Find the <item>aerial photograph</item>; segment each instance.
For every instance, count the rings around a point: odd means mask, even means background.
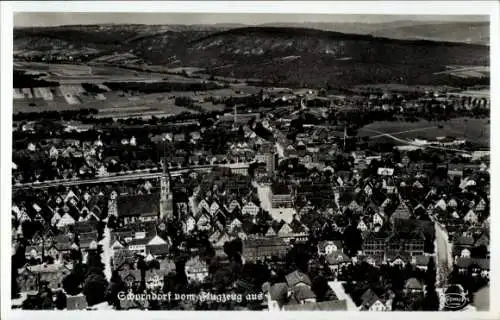
[[[490,16],[418,15],[215,13],[133,13],[17,12],[13,19],[12,161],[11,200],[11,235],[11,308],[22,310],[99,310],[370,311],[490,311]]]

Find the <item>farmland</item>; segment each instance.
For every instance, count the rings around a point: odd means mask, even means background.
[[[358,133],[359,137],[369,137],[380,136],[375,131],[391,134],[402,139],[412,139],[416,138],[433,139],[445,136],[460,138],[464,138],[469,141],[480,144],[484,146],[488,146],[490,137],[490,126],[489,121],[485,119],[463,118],[457,118],[442,122],[438,122],[422,120],[417,122],[396,122],[380,121],[372,123],[360,129]]]

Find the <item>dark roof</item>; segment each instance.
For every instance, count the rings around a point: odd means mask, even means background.
[[[350,262],[351,260],[347,255],[340,251],[335,251],[326,256],[326,260],[329,265],[335,265],[343,263]]]
[[[410,278],[406,281],[405,286],[406,289],[422,289],[423,287],[422,283],[417,279],[413,277],[411,278]]]
[[[435,236],[435,230],[433,221],[428,221],[413,219],[395,219],[394,224],[394,230],[397,232],[406,232],[410,233],[411,232],[422,231],[426,239],[434,240]]]
[[[278,238],[257,238],[255,239],[248,239],[243,241],[243,248],[263,247],[276,246],[288,246],[282,239]]]
[[[427,266],[429,262],[430,258],[430,257],[425,255],[415,256],[415,261],[417,266]]]
[[[301,303],[300,302],[306,299],[314,299],[317,297],[316,296],[312,290],[307,286],[298,286],[293,288],[293,296],[297,302]]]
[[[459,257],[456,262],[456,266],[459,268],[467,268],[470,266],[476,266],[483,270],[489,270],[490,268],[490,259],[480,259],[463,257]]]
[[[367,309],[371,307],[379,298],[372,289],[367,289],[363,295],[362,294],[361,298],[362,304],[361,302],[362,307]]]
[[[117,202],[118,210],[118,214],[120,217],[133,216],[144,216],[157,215],[159,211],[159,194],[155,193],[151,194],[133,195],[119,197]]]
[[[273,183],[271,187],[272,193],[274,195],[279,195],[277,194],[283,195],[287,194],[286,195],[290,194],[290,190],[288,186],[284,184]]]
[[[146,249],[148,253],[150,253],[153,255],[164,255],[168,253],[170,248],[169,244],[162,244],[158,245],[148,245]]]
[[[289,287],[292,287],[300,283],[303,283],[310,286],[311,285],[311,281],[308,275],[297,270],[296,270],[285,276],[286,281]]]
[[[473,237],[465,236],[458,236],[453,239],[453,244],[456,245],[466,246],[470,246],[474,245],[474,239]]]
[[[277,301],[281,304],[287,300],[288,287],[286,283],[276,283],[269,287],[269,293],[271,300]]]
[[[339,248],[339,249],[343,247],[342,242],[341,240],[322,240],[324,241],[319,241],[317,246],[318,246],[319,249],[323,251],[328,245],[332,243]]]

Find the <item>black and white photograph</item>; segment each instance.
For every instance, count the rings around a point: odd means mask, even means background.
[[[490,51],[491,15],[485,14],[370,14],[250,12],[176,12],[141,12],[139,4],[136,12],[17,11],[12,14],[11,40],[12,87],[7,101],[9,136],[1,138],[12,146],[6,158],[9,179],[2,178],[2,190],[8,188],[9,212],[2,212],[2,234],[8,234],[9,247],[2,246],[2,258],[9,260],[10,278],[3,278],[2,291],[10,289],[8,308],[17,313],[28,310],[83,311],[332,311],[367,312],[436,311],[469,312],[467,318],[490,309],[491,232],[490,113]]]

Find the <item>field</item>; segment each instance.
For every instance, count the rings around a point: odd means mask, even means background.
[[[36,112],[51,111],[74,110],[93,108],[99,111],[99,117],[109,117],[140,116],[143,112],[149,114],[153,114],[157,116],[162,116],[183,113],[192,111],[183,107],[174,106],[174,99],[169,99],[166,94],[153,94],[131,97],[123,97],[114,92],[108,92],[103,94],[106,100],[100,100],[94,99],[88,96],[78,96],[78,104],[69,104],[67,99],[60,94],[54,95],[53,100],[48,101],[40,98],[26,99],[15,99],[13,102],[14,113],[23,112]]]
[[[439,72],[434,74],[447,74],[462,78],[474,78],[489,77],[490,71],[489,66],[446,66],[450,70]]]
[[[52,64],[38,63],[16,62],[15,69],[31,72],[38,72],[47,73],[46,80],[59,82],[63,84],[76,84],[84,82],[92,83],[113,82],[125,82],[170,81],[190,83],[197,83],[203,80],[186,77],[181,75],[175,75],[156,72],[144,72],[110,66],[93,66],[69,64]]]
[[[417,122],[375,122],[360,129],[357,136],[364,137],[366,136],[374,138],[380,135],[370,130],[391,134],[402,139],[412,139],[416,138],[433,139],[437,137],[449,136],[459,138],[464,138],[469,141],[483,145],[488,147],[490,140],[490,125],[487,119],[458,118],[443,122],[433,122],[424,120]],[[376,138],[377,139],[391,139],[386,137]],[[438,128],[440,124],[443,128]]]

